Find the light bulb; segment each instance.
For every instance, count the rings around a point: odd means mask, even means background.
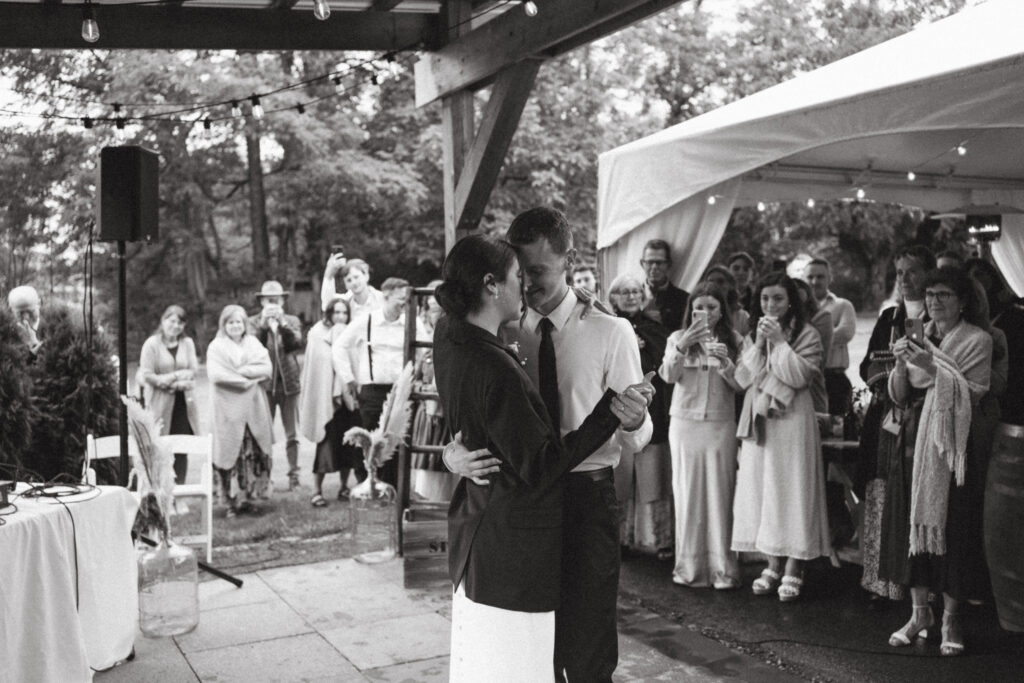
[[[711,195],[707,197],[707,202],[709,205],[713,205],[717,202],[715,195]]]
[[[254,119],[259,120],[264,117],[264,110],[260,103],[259,97],[253,95],[250,99],[251,103],[251,107],[252,115]]]
[[[314,14],[317,19],[323,21],[327,20],[331,13],[331,9],[327,0],[314,0]]]
[[[297,113],[301,115],[305,114],[306,110],[304,105],[300,103],[296,105],[296,109]]]
[[[913,171],[908,171],[907,176],[907,180],[912,182],[916,180],[916,173]]]
[[[97,42],[100,38],[100,34],[98,26],[90,0],[87,0],[83,7],[83,18],[81,30],[82,37],[86,42],[93,43]]]
[[[115,119],[115,137],[119,142],[123,142],[126,138],[126,130],[125,132],[126,119],[123,117],[119,117]]]
[[[815,200],[813,198],[809,198],[806,203],[807,208],[814,208],[815,204]]]
[[[203,129],[201,135],[208,139],[212,137],[212,123],[208,116],[202,121]]]
[[[94,124],[93,123],[93,119],[89,117],[84,117],[82,120],[83,127],[86,129],[92,129]]]
[[[958,155],[963,156],[967,154],[967,149],[965,145],[966,144],[961,144],[957,146],[956,151]]]
[[[760,212],[764,212],[766,209],[766,205],[763,201],[759,201],[756,206],[757,210]]]
[[[231,117],[240,117],[242,114],[240,106],[238,101],[231,101]]]
[[[863,200],[866,196],[866,191],[862,188],[857,188],[856,193],[856,198],[859,200]]]
[[[538,13],[538,8],[535,2],[529,0],[524,3],[524,10],[527,16],[531,17],[535,17]]]
[[[344,94],[345,89],[341,76],[334,76],[332,79],[337,94]]]

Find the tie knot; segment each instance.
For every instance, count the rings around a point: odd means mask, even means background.
[[[552,332],[554,328],[554,324],[550,319],[545,317],[541,319],[540,324],[540,328],[543,334],[548,335]]]

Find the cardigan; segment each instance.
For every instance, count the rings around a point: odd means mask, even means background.
[[[170,427],[177,388],[164,389],[158,385],[160,379],[173,379],[160,377],[178,372],[189,377],[181,379],[186,406],[188,420],[194,434],[200,434],[198,414],[193,386],[195,370],[199,367],[194,343],[192,339],[187,337],[180,338],[177,350],[173,355],[163,342],[161,335],[157,334],[146,339],[141,350],[139,366],[145,386],[145,397],[148,408],[160,422],[161,435],[167,434]]]

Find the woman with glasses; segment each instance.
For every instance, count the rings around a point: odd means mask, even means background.
[[[674,536],[671,480],[671,460],[668,448],[668,409],[671,399],[671,388],[656,374],[652,382],[657,392],[649,409],[654,429],[650,443],[639,453],[623,453],[615,474],[616,490],[623,516],[620,526],[620,541],[625,549],[649,552],[664,560],[673,556],[672,548]],[[643,312],[648,302],[642,279],[634,274],[621,274],[612,281],[609,292],[610,304],[616,315],[630,321],[636,335],[643,373],[657,372],[665,352],[669,330]]]
[[[328,504],[323,495],[323,482],[328,473],[339,472],[338,500],[348,500],[347,482],[354,462],[361,462],[361,451],[356,447],[344,444],[341,439],[348,428],[360,424],[352,395],[348,395],[348,387],[341,381],[333,367],[332,343],[348,325],[350,308],[348,303],[342,296],[336,296],[327,302],[322,318],[309,330],[304,359],[299,404],[300,434],[317,445],[313,467],[314,477],[314,494],[310,500],[313,507],[323,507]]]
[[[733,491],[735,487],[737,446],[734,396],[739,388],[734,379],[735,364],[742,346],[742,337],[733,330],[725,291],[708,281],[699,285],[692,294],[684,323],[686,327],[670,334],[659,373],[663,380],[673,385],[669,430],[676,529],[675,560],[672,579],[676,584],[725,590],[737,587],[740,581],[739,557],[731,549]]]
[[[831,553],[825,497],[825,472],[820,450],[820,435],[813,406],[812,387],[821,380],[824,349],[818,332],[807,323],[796,283],[783,272],[773,272],[763,278],[755,288],[751,332],[734,374],[737,384],[747,390],[736,433],[742,441],[733,511],[732,550],[744,552],[761,552],[769,557],[768,565],[751,587],[755,595],[777,594],[782,602],[797,600],[802,592],[804,562]]]
[[[929,591],[943,595],[941,655],[960,655],[965,650],[959,612],[971,580],[971,480],[980,474],[968,442],[974,412],[980,399],[990,388],[993,339],[981,326],[985,324],[975,282],[960,269],[946,267],[931,272],[924,278],[924,300],[931,320],[921,327],[909,326],[907,336],[893,342],[895,367],[888,380],[888,391],[898,410],[897,459],[889,473],[886,503],[883,514],[879,578],[910,586],[913,608],[910,620],[888,639],[892,647],[907,646],[933,626],[935,619],[928,602]]]

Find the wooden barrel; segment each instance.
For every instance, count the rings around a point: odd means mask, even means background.
[[[984,511],[984,533],[986,554],[1000,623],[1005,630],[1024,631],[1024,513],[1024,426],[1000,424],[996,430],[986,484]]]

